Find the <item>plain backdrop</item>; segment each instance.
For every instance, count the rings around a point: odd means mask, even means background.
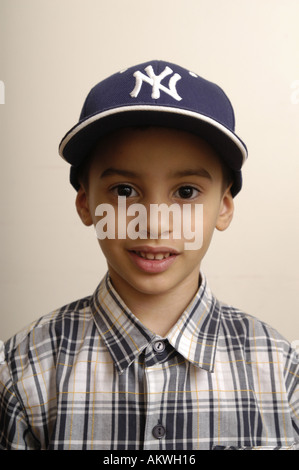
[[[69,302],[92,293],[106,271],[106,264],[92,229],[83,226],[75,210],[75,191],[68,182],[69,166],[58,156],[58,144],[65,133],[77,122],[85,96],[96,83],[111,74],[132,65],[153,59],[165,59],[179,64],[220,85],[230,97],[235,110],[237,132],[248,146],[249,158],[244,168],[244,188],[235,201],[235,216],[231,227],[224,233],[217,232],[202,267],[217,297],[270,324],[294,344],[299,345],[299,275],[298,271],[299,205],[299,0],[0,0],[0,78],[5,97],[0,103],[1,200],[1,308],[0,339],[5,340],[32,321]]]

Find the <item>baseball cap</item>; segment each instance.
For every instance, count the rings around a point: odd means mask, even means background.
[[[241,169],[247,157],[247,147],[235,133],[235,121],[234,110],[228,97],[219,86],[191,71],[178,65],[160,60],[154,60],[127,68],[116,73],[100,82],[91,89],[84,103],[78,122],[66,134],[61,141],[59,147],[59,154],[71,165],[70,182],[77,191],[80,187],[77,176],[77,169],[90,154],[101,137],[115,130],[126,127],[141,126],[155,126],[173,128],[187,131],[195,134],[206,140],[217,152],[226,165],[231,169],[234,179],[231,190],[233,197],[239,192],[242,186],[242,178]]]

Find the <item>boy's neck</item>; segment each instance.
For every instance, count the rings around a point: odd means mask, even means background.
[[[188,278],[175,289],[166,293],[155,295],[142,293],[129,286],[114,272],[109,270],[111,280],[114,287],[126,305],[145,327],[161,337],[165,337],[178,320],[195,295],[200,285],[200,279],[199,272],[194,273],[192,277]]]

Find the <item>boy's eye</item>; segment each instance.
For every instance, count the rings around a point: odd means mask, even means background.
[[[200,191],[195,188],[191,186],[182,186],[175,192],[175,196],[184,199],[190,199],[195,198],[198,194],[199,192]]]
[[[133,197],[137,196],[137,192],[129,185],[123,184],[115,186],[112,190],[118,196]]]

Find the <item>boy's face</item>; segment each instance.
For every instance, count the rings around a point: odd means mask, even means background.
[[[141,129],[126,129],[118,131],[101,140],[90,163],[88,182],[79,189],[76,202],[78,212],[84,224],[96,226],[101,217],[95,215],[96,209],[100,204],[108,204],[114,208],[116,224],[116,238],[99,240],[101,248],[107,260],[111,280],[119,294],[126,292],[155,295],[170,293],[188,286],[197,289],[200,264],[209,246],[214,229],[225,230],[230,223],[233,213],[233,199],[228,188],[224,191],[222,167],[217,155],[211,147],[200,138],[187,132],[170,129],[153,127]],[[186,204],[190,205],[192,229],[198,228],[195,218],[195,206],[203,204],[202,246],[194,250],[186,249],[186,243],[190,243],[190,239],[185,239],[183,231],[180,239],[174,237],[174,225],[171,219],[166,235],[163,223],[159,224],[154,239],[150,218],[150,207],[154,204],[179,205],[182,210]],[[117,238],[118,228],[118,196],[126,196],[126,208],[135,203],[142,204],[147,210],[146,239]],[[127,224],[135,218],[131,216],[126,219]]]

